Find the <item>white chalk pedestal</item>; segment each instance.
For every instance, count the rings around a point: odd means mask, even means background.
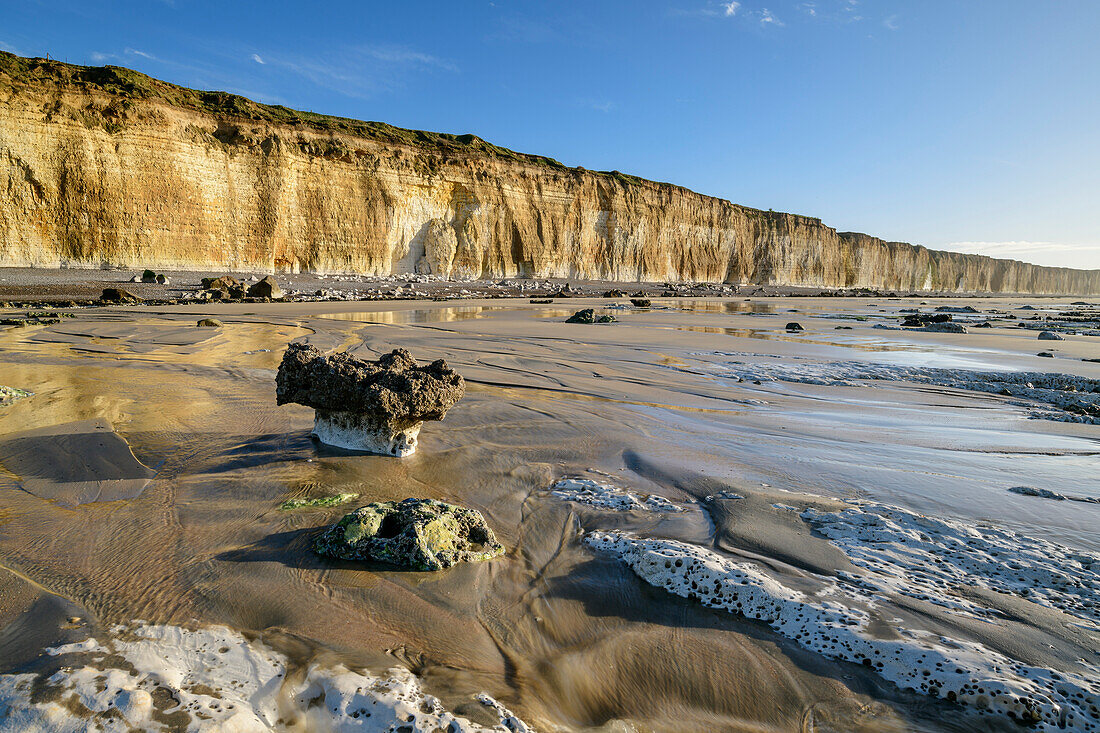
[[[315,410],[315,426],[311,433],[324,444],[345,449],[383,455],[402,457],[410,455],[416,451],[419,433],[423,423],[416,422],[399,429],[386,422],[381,423],[372,416],[342,411],[329,411]]]

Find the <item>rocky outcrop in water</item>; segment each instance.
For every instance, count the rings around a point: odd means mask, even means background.
[[[82,67],[0,53],[0,263],[11,266],[86,267],[115,266],[199,269],[431,274],[475,278],[527,275],[632,281],[696,281],[925,290],[1100,294],[1100,271],[1079,271],[945,252],[834,230],[815,218],[753,209],[677,187],[615,172],[599,173],[500,148],[473,136],[427,133],[262,105],[230,94],[183,89],[119,67]]]
[[[397,349],[373,362],[356,359],[343,351],[326,356],[309,344],[291,343],[285,352],[276,377],[276,404],[296,403],[315,408],[316,413],[313,434],[323,443],[343,448],[396,456],[406,456],[415,452],[423,421],[441,421],[465,393],[465,381],[441,359],[421,367],[405,349]]]
[[[349,514],[320,534],[314,542],[314,550],[321,555],[346,560],[382,562],[416,570],[429,571],[444,569],[457,563],[487,560],[504,553],[504,548],[486,523],[480,512],[434,500],[409,498],[399,502],[372,503]]]

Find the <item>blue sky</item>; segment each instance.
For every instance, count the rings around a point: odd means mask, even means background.
[[[831,226],[932,246],[1060,265],[1100,268],[1100,4],[1097,0],[795,0],[580,2],[278,2],[0,0],[0,48],[25,55],[49,55],[78,64],[121,64],[187,86],[228,90],[293,107],[416,128],[478,135],[497,144],[593,169],[622,171],[677,184],[747,205],[819,216]]]

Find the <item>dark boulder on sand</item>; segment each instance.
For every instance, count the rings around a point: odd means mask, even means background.
[[[259,298],[279,299],[284,297],[284,293],[274,278],[270,276],[266,276],[248,288],[247,293],[248,297]]]
[[[597,315],[593,309],[583,309],[575,313],[567,319],[567,323],[593,324],[598,323],[609,323],[617,321],[612,315]]]
[[[504,548],[478,511],[433,500],[409,498],[402,501],[372,503],[349,514],[323,531],[313,542],[314,551],[321,555],[344,560],[381,562],[419,571],[437,571],[461,562],[484,561],[503,554]]]
[[[799,332],[805,329],[797,322],[790,322],[786,324],[785,329],[789,332]]]
[[[121,288],[114,288],[112,287],[103,289],[100,300],[104,302],[119,303],[136,303],[143,302],[141,298],[126,290]]]
[[[1063,336],[1057,333],[1050,331],[1043,331],[1038,334],[1038,340],[1043,340],[1058,341],[1065,340]]]
[[[203,289],[210,290],[220,290],[226,292],[233,288],[243,287],[241,283],[231,276],[222,276],[217,278],[202,278],[201,282]]]

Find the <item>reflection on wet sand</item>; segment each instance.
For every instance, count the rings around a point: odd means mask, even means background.
[[[483,689],[539,729],[613,729],[622,722],[646,730],[997,730],[996,722],[887,684],[870,669],[817,656],[755,621],[706,608],[645,583],[619,562],[586,548],[579,539],[592,529],[619,529],[792,565],[798,555],[746,534],[779,500],[729,507],[720,527],[703,503],[711,493],[770,485],[837,496],[875,490],[902,504],[912,485],[927,508],[939,497],[963,508],[966,490],[983,491],[1015,470],[1066,481],[1090,471],[1065,451],[1094,443],[1087,426],[1034,425],[1001,404],[995,414],[975,414],[973,397],[898,390],[866,410],[868,424],[844,425],[839,416],[864,414],[830,400],[830,392],[738,384],[714,376],[721,361],[711,329],[778,355],[848,348],[817,336],[754,340],[753,330],[698,319],[750,316],[760,330],[781,335],[787,313],[738,309],[755,303],[687,303],[706,311],[638,311],[605,328],[564,324],[542,309],[501,305],[442,306],[335,314],[274,305],[246,316],[217,311],[223,329],[195,329],[196,311],[84,313],[58,326],[0,333],[2,383],[31,389],[36,395],[2,408],[5,434],[0,445],[0,589],[11,598],[0,608],[0,673],[37,656],[43,646],[122,623],[220,624],[258,634],[296,664],[340,662],[381,670],[404,665],[456,712]],[[274,370],[286,344],[296,338],[372,356],[402,345],[420,359],[446,358],[471,384],[466,399],[442,422],[425,426],[419,452],[404,460],[330,452],[309,439],[311,409],[274,406]],[[349,507],[282,513],[281,501],[313,494],[359,493],[362,503],[420,496],[481,510],[509,553],[495,560],[427,574],[322,560],[309,549],[312,533],[340,517]],[[676,514],[610,513],[561,501],[546,492],[559,477],[606,474],[639,493],[661,495],[690,509]],[[1047,500],[1028,520],[1063,540],[1073,540],[1085,520]],[[1056,455],[1022,455],[1010,472],[987,451],[1057,438]],[[1061,637],[1055,657],[1089,653]],[[1029,497],[1004,494],[1006,514],[1019,504]],[[57,619],[80,615],[85,624],[62,629]],[[948,428],[972,431],[961,449]],[[910,423],[926,426],[915,442],[906,429]],[[393,329],[360,328],[359,323],[392,323]],[[60,612],[42,613],[46,595]]]

